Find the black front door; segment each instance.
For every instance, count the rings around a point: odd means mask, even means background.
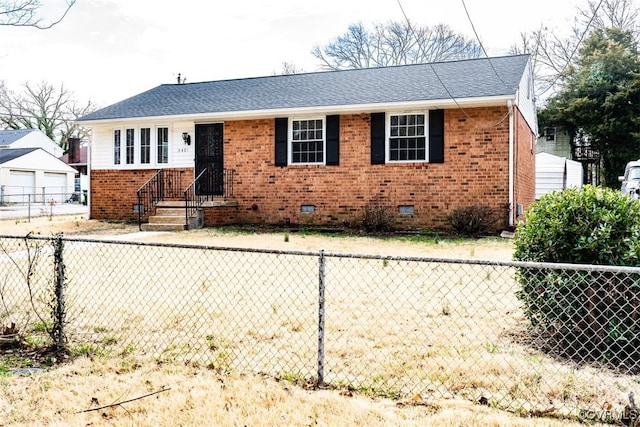
[[[195,176],[198,177],[201,172],[205,171],[198,183],[196,190],[197,195],[209,195],[220,196],[224,195],[223,147],[223,123],[217,123],[215,124],[197,124],[195,127],[195,147],[196,151],[195,164]]]

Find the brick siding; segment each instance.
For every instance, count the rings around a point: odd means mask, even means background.
[[[133,170],[91,170],[90,201],[90,219],[115,221],[138,222],[138,212],[133,208],[138,204],[137,195],[137,190],[156,174],[158,170],[142,169]],[[178,172],[182,171],[184,176],[183,185],[185,187],[193,180],[193,169],[174,169]]]
[[[517,167],[515,171],[515,200],[516,206],[514,211],[517,221],[523,221],[526,210],[535,200],[535,163],[536,143],[535,136],[525,120],[518,114],[515,115],[515,139],[520,142],[514,146]],[[522,214],[517,215],[517,207],[518,203],[522,208]]]
[[[321,166],[311,165],[278,167],[274,165],[274,119],[226,121],[224,125],[224,166],[235,170],[234,198],[238,203],[238,208],[226,208],[205,212],[205,225],[228,223],[272,224],[318,224],[333,225],[358,224],[365,205],[376,201],[391,207],[394,213],[396,228],[448,228],[447,217],[454,209],[472,204],[484,204],[493,207],[500,215],[499,228],[507,227],[509,207],[509,115],[506,107],[445,110],[445,163],[392,163],[371,166],[370,145],[370,114],[342,115],[340,119],[340,164],[336,166]],[[92,219],[137,220],[137,214],[132,213],[136,191],[155,171],[110,171],[92,171]],[[524,119],[516,112],[518,171],[515,178],[516,199],[526,208],[534,199],[535,173],[534,163],[535,153],[530,152],[531,133]],[[413,205],[413,215],[398,214],[399,205]],[[301,205],[315,205],[315,213],[301,213]]]

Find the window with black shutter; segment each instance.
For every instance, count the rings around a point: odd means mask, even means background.
[[[432,110],[427,113],[420,112],[395,114],[371,113],[371,164],[383,164],[387,162],[423,162],[440,163],[444,162],[444,110]]]
[[[338,114],[319,118],[275,118],[275,166],[314,164],[339,165],[339,134],[340,118]]]

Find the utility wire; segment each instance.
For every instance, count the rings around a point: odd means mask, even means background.
[[[604,0],[600,0],[591,17],[572,52],[570,56],[564,66],[553,81],[540,95],[543,95],[555,85],[569,65],[572,61],[572,60],[583,40],[595,18],[599,9],[601,6]]]
[[[467,118],[467,119],[471,119],[470,117],[458,102],[441,79],[432,63],[430,61],[429,65],[434,74],[448,95],[454,102]],[[397,2],[410,30],[417,39],[417,36],[413,27],[405,12],[400,0],[397,0]]]
[[[492,69],[505,88],[509,88],[508,87],[495,68],[489,56],[486,51],[482,42],[478,35],[473,22],[468,11],[465,1],[461,0],[464,9],[475,36]]]

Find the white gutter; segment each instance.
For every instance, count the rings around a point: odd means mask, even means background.
[[[508,102],[509,122],[509,206],[508,210],[509,216],[509,226],[512,227],[514,226],[514,167],[514,124],[513,103],[510,99]]]
[[[280,116],[326,114],[355,114],[375,112],[398,111],[414,111],[418,109],[428,109],[469,108],[485,106],[495,106],[504,105],[505,101],[510,102],[514,99],[513,95],[506,95],[502,96],[482,97],[452,99],[442,99],[427,101],[397,102],[390,103],[368,104],[324,106],[239,111],[213,112],[193,114],[182,114],[159,116],[128,117],[90,120],[77,120],[73,122],[89,126],[95,124],[119,122],[162,121],[212,121],[271,118]]]

